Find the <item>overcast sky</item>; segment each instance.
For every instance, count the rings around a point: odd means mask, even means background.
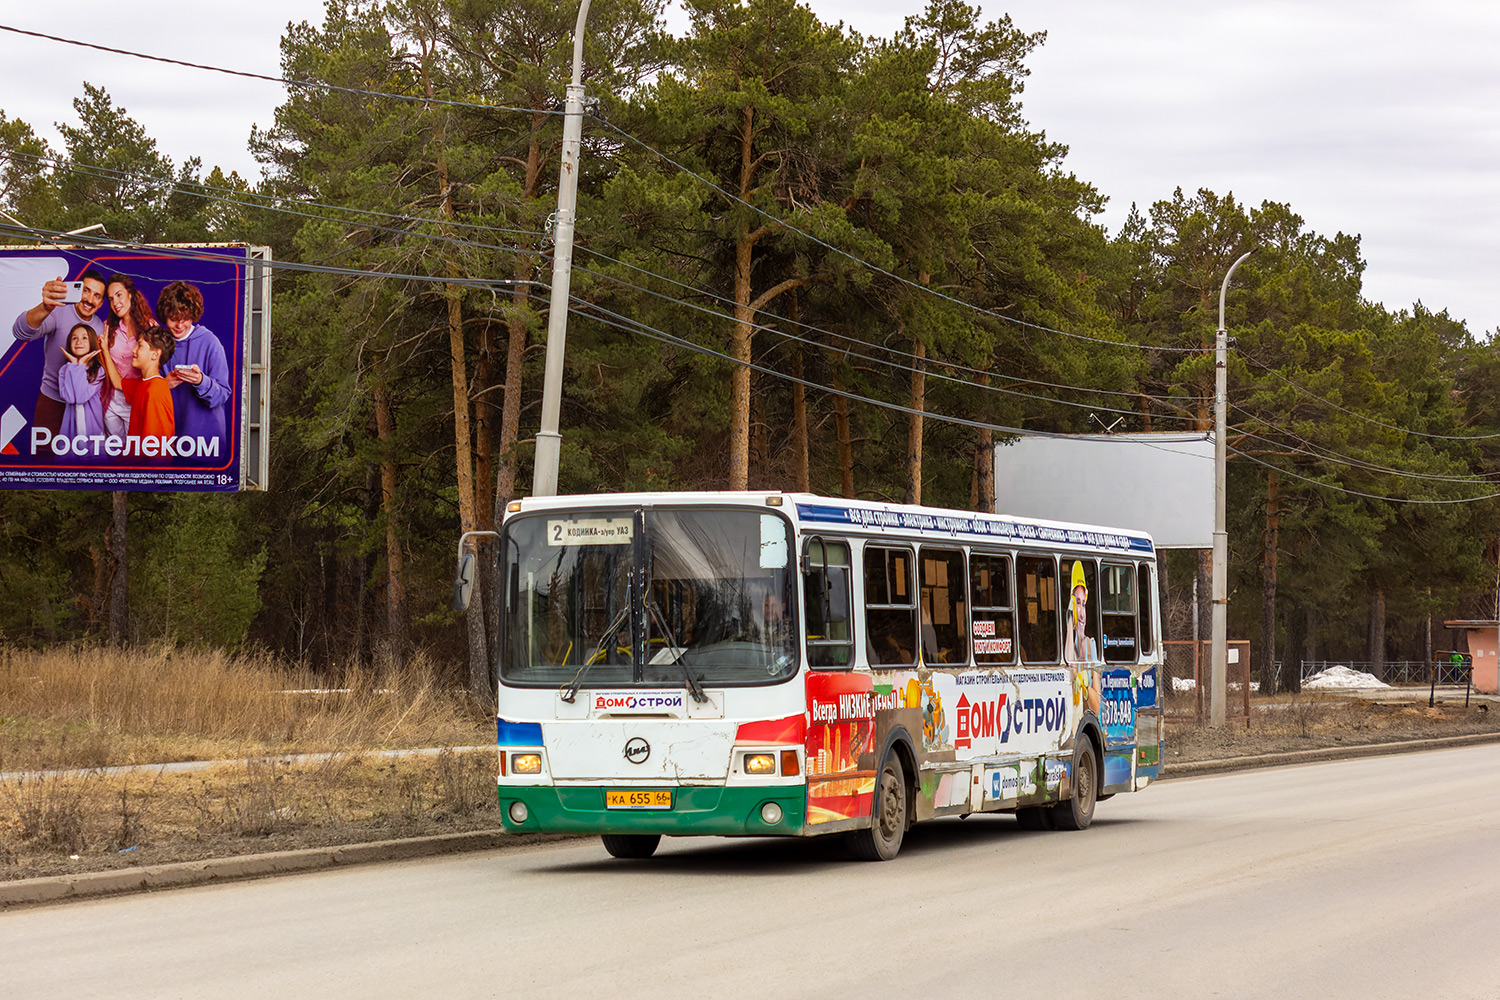
[[[991,17],[1007,11],[1023,31],[1047,30],[1048,40],[1033,57],[1022,105],[1031,124],[1071,148],[1065,165],[1110,199],[1102,222],[1115,232],[1133,202],[1145,208],[1180,188],[1206,187],[1254,206],[1269,200],[1289,203],[1316,232],[1361,234],[1367,297],[1393,308],[1445,308],[1479,334],[1500,326],[1500,289],[1492,279],[1500,262],[1500,78],[1493,64],[1500,49],[1500,3],[1465,0],[1223,0],[1209,5],[1197,0],[1013,0],[985,7]],[[268,125],[282,93],[278,85],[155,64],[0,32],[0,109],[58,141],[52,122],[74,120],[71,104],[85,80],[103,87],[142,124],[176,163],[193,154],[255,180],[260,174],[245,145],[252,124]],[[222,7],[193,0],[139,0],[124,6],[90,0],[58,9],[9,0],[0,7],[0,23],[163,55],[268,74],[278,73],[278,40],[288,20],[321,19],[317,0],[265,0]],[[917,5],[879,0],[811,0],[818,15],[873,35],[889,35]]]

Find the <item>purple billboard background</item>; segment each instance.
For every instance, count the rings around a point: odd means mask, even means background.
[[[0,422],[0,488],[228,492],[240,489],[244,369],[245,247],[204,246],[151,249],[126,248],[0,249]],[[199,324],[220,341],[227,364],[230,398],[224,405],[225,431],[222,437],[176,437],[169,455],[126,454],[127,443],[100,435],[76,438],[63,454],[39,440],[50,433],[32,424],[43,371],[44,339],[11,341],[16,318],[42,301],[42,281],[58,276],[73,282],[90,267],[105,275],[127,274],[155,312],[157,297],[170,282],[185,281],[202,293],[204,308]],[[47,268],[48,261],[60,261],[66,268]],[[109,316],[107,300],[98,315]],[[223,260],[202,259],[210,254]],[[42,268],[49,272],[38,281]]]

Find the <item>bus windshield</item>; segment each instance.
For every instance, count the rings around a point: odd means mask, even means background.
[[[579,676],[582,687],[633,685],[683,686],[687,673],[709,685],[773,684],[795,675],[798,666],[795,587],[790,524],[781,514],[756,509],[656,507],[585,511],[569,509],[518,516],[504,526],[501,561],[504,584],[500,672],[507,683],[566,685]]]

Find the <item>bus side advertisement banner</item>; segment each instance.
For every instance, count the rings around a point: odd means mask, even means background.
[[[243,246],[0,248],[0,488],[228,492],[242,488],[248,248]],[[156,315],[162,302],[173,310],[178,329],[145,336],[146,350],[131,347],[131,334],[141,327],[168,326],[168,317]],[[98,345],[109,345],[124,391],[114,389]],[[62,303],[44,303],[44,284],[59,280],[67,284]]]

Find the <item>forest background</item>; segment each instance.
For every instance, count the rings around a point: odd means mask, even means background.
[[[1491,617],[1496,611],[1500,362],[1490,336],[1421,306],[1395,312],[1362,297],[1359,236],[1310,232],[1289,204],[1240,205],[1230,193],[1173,191],[1110,234],[1096,222],[1106,195],[1066,169],[1066,150],[1021,113],[1026,56],[1045,40],[953,0],[936,0],[891,38],[862,37],[791,0],[688,0],[689,30],[667,35],[659,0],[595,0],[585,40],[585,121],[562,424],[561,491],[764,488],[992,510],[995,447],[1016,432],[1210,430],[1218,288],[1231,262],[1254,246],[1228,297],[1230,636],[1251,639],[1266,691],[1277,659],[1424,659],[1443,617]],[[540,400],[564,84],[570,73],[575,9],[533,0],[331,0],[320,24],[291,25],[281,44],[288,95],[271,126],[248,137],[264,175],[255,181],[170,156],[101,88],[86,84],[57,150],[0,109],[0,209],[30,228],[0,225],[6,243],[103,222],[113,239],[141,242],[242,241],[274,249],[271,490],[234,496],[131,493],[125,564],[111,554],[112,498],[103,493],[0,491],[0,642],[23,647],[105,640],[264,649],[335,678],[347,667],[396,664],[420,649],[477,692],[488,692],[496,623],[485,585],[466,616],[447,608],[458,531],[493,526],[507,501],[527,493]],[[1208,594],[1206,555],[1168,554],[1168,637],[1190,638],[1193,580]]]

